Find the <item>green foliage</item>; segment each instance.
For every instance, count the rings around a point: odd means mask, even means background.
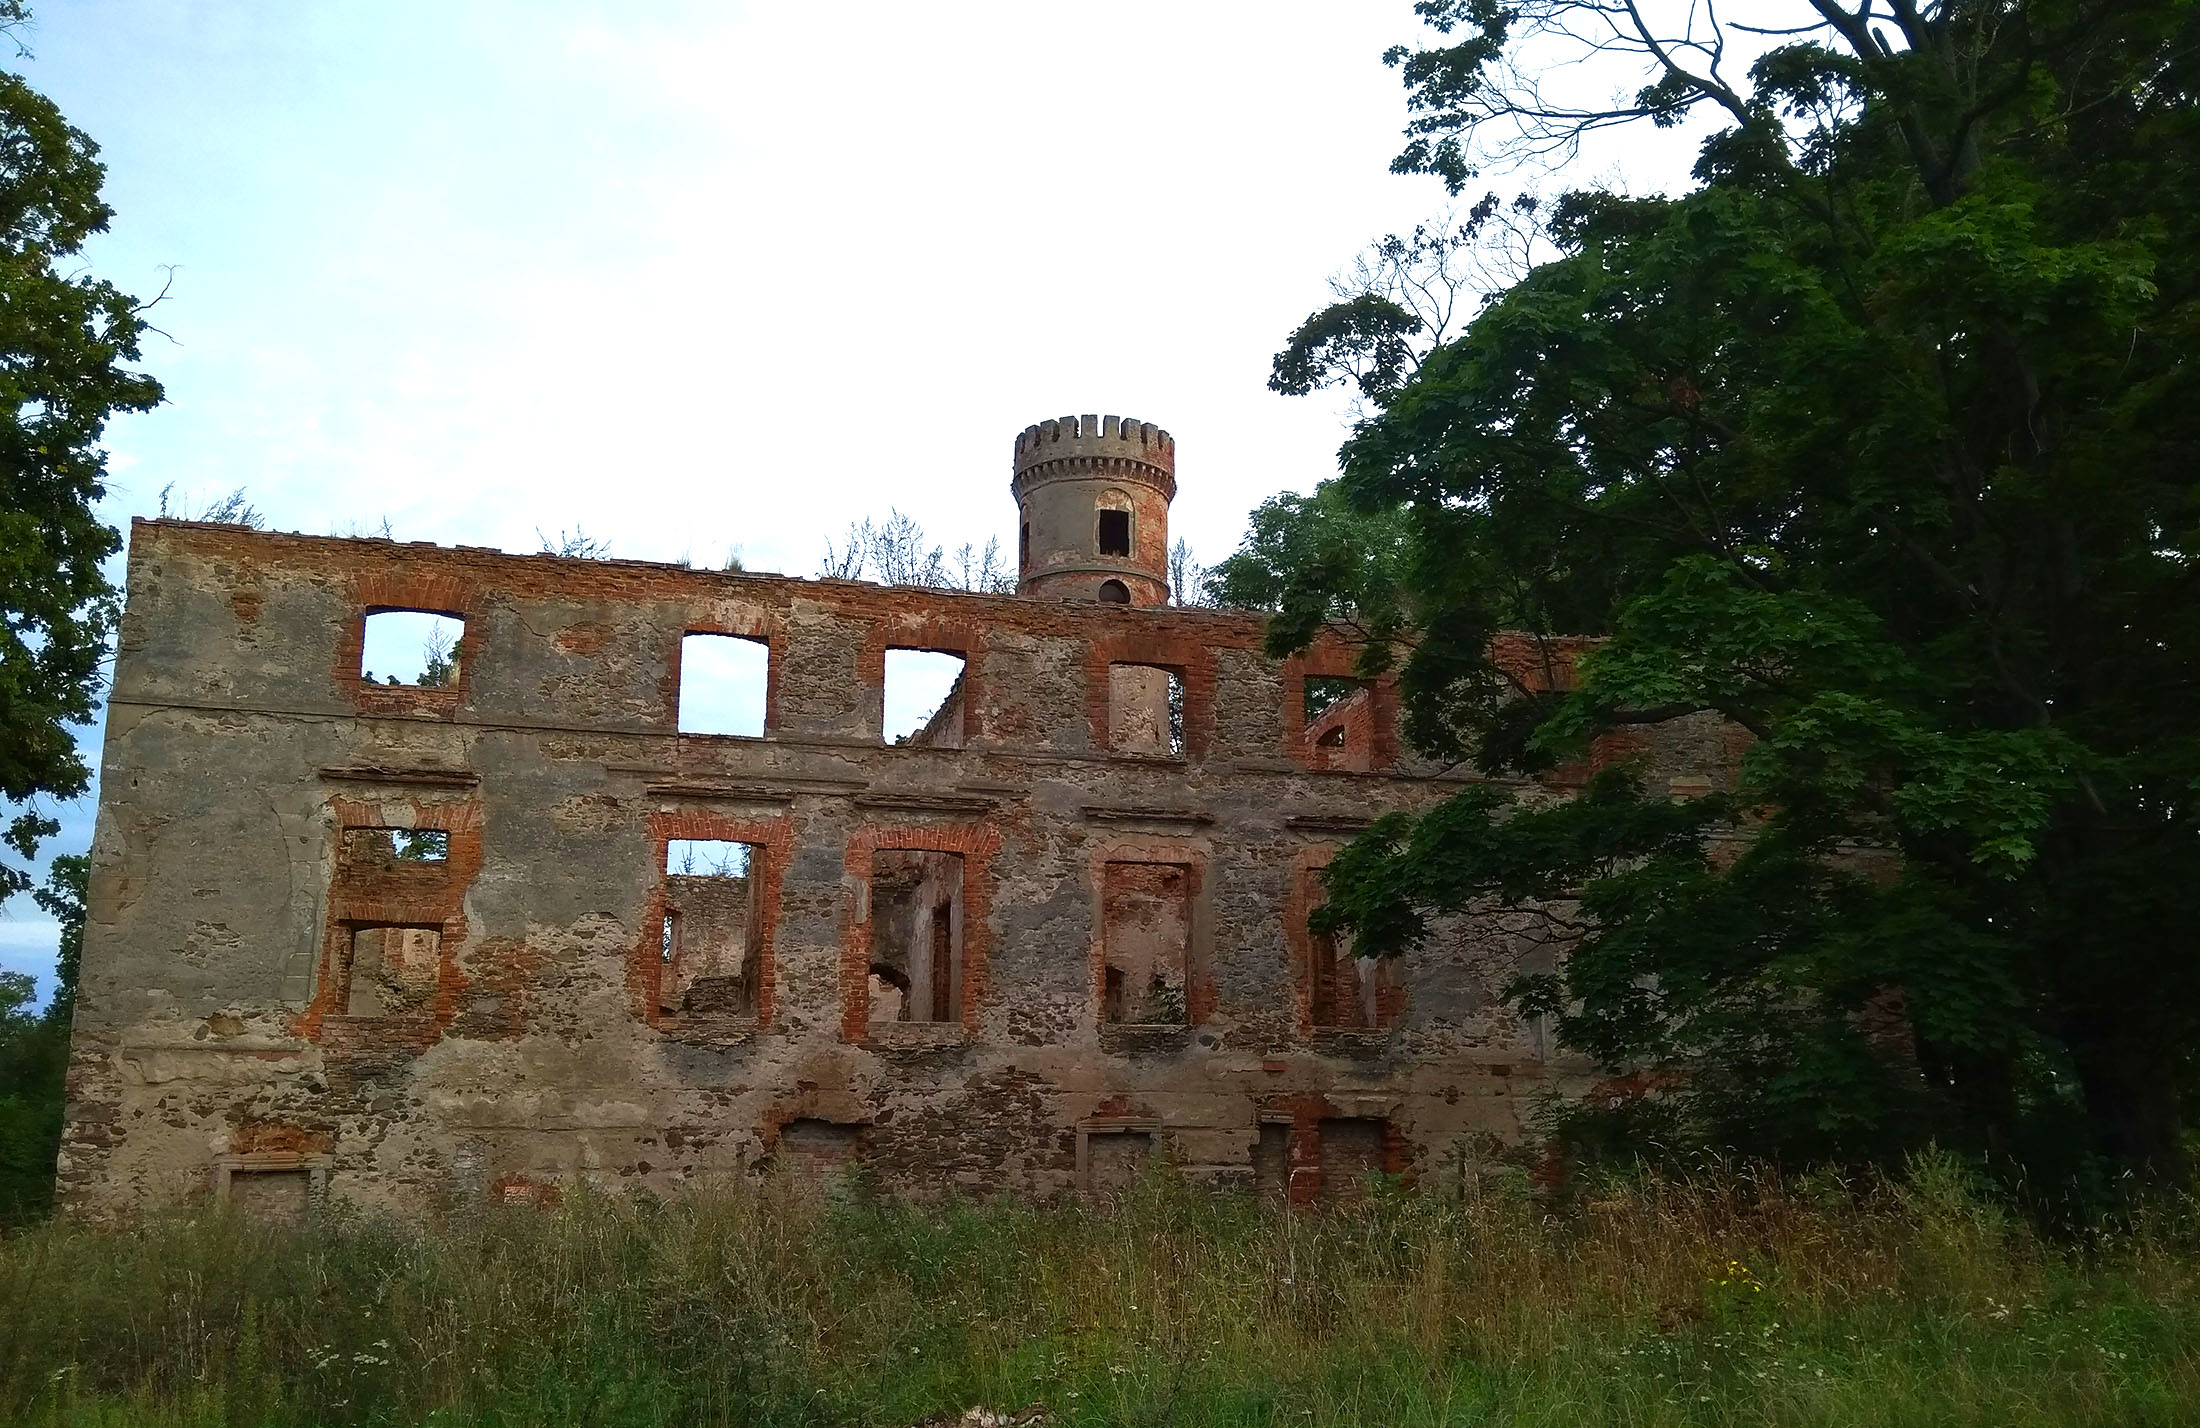
[[[90,777],[67,726],[90,721],[101,686],[100,665],[116,612],[115,596],[100,563],[119,547],[119,536],[92,514],[103,487],[105,454],[98,444],[111,413],[151,409],[162,395],[156,381],[127,367],[138,358],[143,311],[127,294],[82,272],[78,259],[85,242],[108,227],[96,146],[17,75],[0,74],[0,796],[17,809],[0,840],[26,860],[59,824],[37,810],[36,799],[81,795]],[[0,861],[0,899],[30,888],[26,870]],[[22,22],[22,4],[0,5],[0,27]]]
[[[1617,774],[1562,811],[1472,790],[1418,824],[1382,824],[1330,872],[1335,923],[1379,951],[1403,952],[1434,916],[1527,899],[1582,931],[1565,966],[1528,966],[1511,995],[1605,1065],[1667,1072],[1674,1108],[1696,1133],[1765,1153],[1885,1157],[1931,1133],[2029,1160],[2034,1176],[2072,1176],[2088,1147],[2141,1177],[2181,1177],[2186,1106],[2200,1082],[2200,721],[2200,351],[2200,10],[2180,4],[2001,0],[1896,11],[1904,46],[1882,47],[1834,6],[1730,89],[1663,51],[1641,100],[1600,123],[1723,106],[1736,124],[1704,144],[1696,189],[1674,199],[1570,194],[1548,216],[1560,253],[1490,304],[1350,437],[1337,481],[1270,507],[1226,572],[1241,601],[1273,610],[1276,648],[1303,646],[1320,618],[1371,605],[1369,668],[1397,657],[1411,742],[1499,773],[1545,769],[1618,732],[1648,738],[1716,716],[1752,736],[1735,796],[1685,806]],[[1588,4],[1426,0],[1419,8],[1451,42],[1401,59],[1418,117],[1404,164],[1463,180],[1476,158],[1581,124],[1517,85],[1521,37],[1588,23]],[[1550,660],[1560,636],[1604,637],[1564,694],[1494,658],[1489,637],[1510,627]]]
[[[1381,653],[1404,625],[1403,576],[1409,546],[1405,520],[1394,512],[1363,513],[1344,502],[1328,483],[1311,498],[1288,493],[1268,499],[1252,513],[1244,546],[1209,572],[1206,588],[1221,607],[1279,611],[1269,634],[1270,647],[1277,650],[1302,646],[1325,620],[1341,620],[1356,626],[1370,637],[1370,648]]]
[[[65,854],[54,859],[46,886],[35,890],[36,901],[60,923],[56,990],[44,1012],[35,1015],[28,1009],[36,987],[28,976],[0,972],[0,1228],[41,1219],[51,1204],[55,1158],[62,1126],[66,1065],[85,918],[84,905],[88,858]]]
[[[1287,1215],[1156,1176],[1110,1207],[885,1203],[859,1192],[819,1204],[768,1189],[711,1191],[660,1203],[573,1192],[556,1209],[456,1209],[431,1228],[345,1214],[291,1229],[210,1214],[101,1230],[59,1223],[0,1240],[0,1418],[54,1424],[912,1424],[956,1421],[967,1409],[1044,1410],[1048,1423],[1536,1425],[2175,1424],[2200,1392],[2200,1283],[2192,1272],[2190,1210],[2104,1235],[2082,1256],[2045,1241],[1980,1196],[1976,1180],[1947,1156],[1925,1156],[1890,1180],[1790,1182],[1753,1169],[1582,1183],[1569,1199],[1532,1195],[1516,1170],[1472,1173],[1456,1195],[1377,1192],[1344,1212]]]
[[[1423,321],[1388,296],[1364,292],[1315,313],[1292,334],[1285,349],[1276,356],[1269,386],[1283,395],[1302,395],[1347,380],[1368,400],[1386,400],[1404,380],[1415,353],[1410,340],[1424,329]]]

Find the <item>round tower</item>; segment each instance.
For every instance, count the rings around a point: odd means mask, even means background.
[[[1175,489],[1173,440],[1166,431],[1134,419],[1086,415],[1046,421],[1025,429],[1015,440],[1013,492],[1019,507],[1019,595],[1147,606],[1166,605],[1169,599],[1167,514]]]

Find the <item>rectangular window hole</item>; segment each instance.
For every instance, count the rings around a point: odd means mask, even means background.
[[[1099,553],[1105,556],[1128,557],[1131,553],[1131,514],[1129,510],[1103,509],[1098,512],[1097,536]]]
[[[1191,868],[1176,864],[1109,862],[1103,872],[1103,1020],[1112,1024],[1183,1025],[1189,1022],[1188,977],[1192,925]]]
[[[659,1012],[680,1017],[722,1016],[747,1017],[757,1015],[762,908],[756,891],[762,848],[738,841],[673,839],[667,842],[664,911],[660,940]]]
[[[443,863],[448,860],[449,834],[446,830],[385,827],[354,827],[345,829],[343,855],[347,865],[368,866],[385,863],[406,864]]]
[[[898,648],[885,650],[882,702],[882,730],[886,744],[959,749],[963,746],[963,681],[966,665],[963,655],[945,652]]]
[[[869,894],[869,932],[868,1021],[875,1024],[898,1022],[959,1023],[963,991],[963,860],[961,854],[918,850],[880,849],[873,854]]]
[[[376,925],[355,927],[351,931],[343,978],[345,1015],[355,1017],[384,1017],[422,1014],[431,1009],[441,982],[441,930],[433,927]]]
[[[677,721],[677,730],[682,733],[760,737],[764,731],[769,669],[769,647],[764,640],[711,633],[687,633],[682,639]]]
[[[1304,723],[1302,742],[1310,767],[1361,772],[1370,772],[1373,762],[1374,705],[1372,688],[1367,681],[1345,677],[1309,676],[1304,680]]]
[[[1318,1029],[1351,1030],[1384,1030],[1392,1018],[1390,966],[1382,959],[1355,955],[1349,933],[1322,933],[1307,929],[1308,965],[1306,971],[1311,1024]],[[1320,870],[1304,873],[1306,902],[1317,907],[1326,895]]]
[[[1109,748],[1116,752],[1156,756],[1181,757],[1184,751],[1183,681],[1179,672],[1159,666],[1115,663],[1109,667]]]
[[[428,688],[456,686],[465,620],[448,614],[407,610],[372,611],[365,617],[361,659],[361,679],[367,683]]]

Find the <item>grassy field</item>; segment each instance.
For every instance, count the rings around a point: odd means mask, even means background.
[[[48,1226],[0,1241],[0,1420],[34,1424],[921,1424],[973,1408],[1043,1405],[1050,1424],[1303,1425],[1442,1424],[2146,1425],[2200,1422],[2200,1256],[2189,1206],[2076,1246],[2050,1246],[1978,1196],[1950,1163],[1921,1161],[1904,1182],[1856,1185],[1742,1174],[1618,1185],[1554,1208],[1503,1178],[1462,1197],[1377,1191],[1359,1212],[1293,1217],[1157,1179],[1114,1208],[812,1203],[780,1190],[695,1195],[664,1204],[576,1194],[554,1209],[470,1211],[427,1229],[341,1215],[286,1233],[219,1216],[164,1218],[110,1231]]]

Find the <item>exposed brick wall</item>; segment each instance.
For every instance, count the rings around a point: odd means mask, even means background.
[[[1492,992],[1518,957],[1516,930],[1500,916],[1461,919],[1383,970],[1377,1025],[1343,1032],[1315,1024],[1306,923],[1323,861],[1376,815],[1432,807],[1466,778],[1405,776],[1392,680],[1337,717],[1365,721],[1369,771],[1325,766],[1305,740],[1304,680],[1354,674],[1355,648],[1329,631],[1300,659],[1268,660],[1258,618],[1229,612],[1122,607],[164,523],[134,526],[71,1067],[63,1197],[81,1211],[140,1203],[207,1180],[214,1155],[307,1156],[332,1197],[410,1209],[489,1194],[539,1200],[576,1177],[667,1190],[770,1163],[784,1127],[801,1121],[899,1188],[1048,1193],[1076,1188],[1077,1146],[1091,1132],[1142,1136],[1188,1175],[1249,1183],[1266,1124],[1288,1118],[1291,1195],[1320,1195],[1322,1121],[1382,1124],[1384,1164],[1402,1170],[1522,1134],[1519,1106],[1544,1089],[1587,1086],[1589,1068],[1550,1059]],[[960,854],[962,982],[955,1023],[870,1026],[868,884],[878,849]],[[675,838],[750,844],[756,1015],[665,1009],[666,844]],[[1182,878],[1182,901],[1148,901],[1185,924],[1185,1025],[1104,1025],[1110,864],[1123,880]],[[690,632],[734,634],[768,646],[765,732],[757,738],[678,734],[681,639]],[[459,679],[440,690],[368,686],[357,675],[366,612],[387,606],[463,616]],[[884,746],[878,728],[886,650],[943,649],[964,657],[960,739]],[[434,928],[433,994],[380,1017],[348,1014],[342,962],[358,927]],[[1169,668],[1183,679],[1184,749],[1169,756],[1128,757],[1109,747],[1108,669],[1117,663]],[[1744,744],[1713,724],[1649,739],[1632,753],[1681,792],[1728,776]],[[343,857],[347,826],[445,830],[445,861],[404,867]],[[1499,642],[1524,681],[1545,677],[1542,646]]]

